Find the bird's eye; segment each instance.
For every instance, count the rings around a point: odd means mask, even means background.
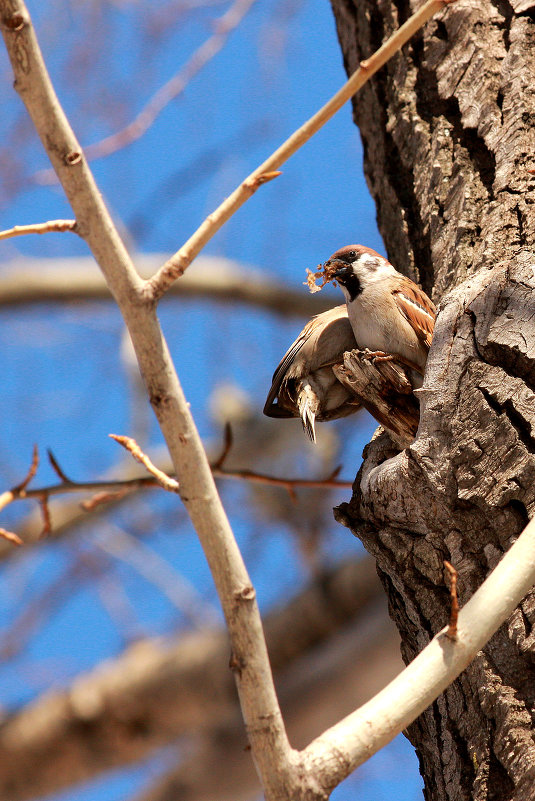
[[[350,252],[349,250],[348,257],[351,258],[352,260],[357,257],[356,251],[352,250]]]

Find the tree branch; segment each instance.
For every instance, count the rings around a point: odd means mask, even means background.
[[[34,448],[32,464],[24,481],[11,489],[0,494],[0,511],[15,501],[36,499],[41,503],[47,535],[53,530],[48,505],[50,497],[68,493],[95,492],[94,496],[79,505],[85,511],[92,511],[99,506],[115,501],[121,500],[136,490],[159,487],[173,493],[178,493],[179,485],[174,477],[160,468],[156,467],[148,455],[144,453],[133,438],[110,434],[109,436],[128,450],[136,460],[144,466],[150,475],[113,479],[104,479],[92,481],[74,481],[67,476],[52,453],[48,451],[49,460],[54,470],[60,479],[60,483],[33,488],[28,487],[35,474],[38,462],[38,450]],[[354,482],[347,480],[338,480],[340,466],[323,478],[313,479],[302,479],[268,475],[248,469],[228,469],[223,466],[230,450],[231,440],[223,452],[211,466],[212,473],[215,477],[283,488],[294,500],[298,488],[318,489],[351,488]],[[15,545],[21,545],[25,542],[17,534],[0,528],[0,537]],[[5,555],[0,548],[0,559]]]
[[[310,317],[332,307],[337,302],[327,293],[313,295],[289,285],[273,282],[253,267],[240,264],[229,259],[203,255],[197,259],[194,269],[186,273],[181,280],[171,286],[167,296],[202,298],[210,301],[241,303],[269,310],[273,313],[290,317]],[[110,290],[92,257],[30,259],[26,258],[4,263],[0,281],[0,307],[46,302],[61,303],[77,300],[102,300],[111,299]],[[137,253],[133,258],[141,277],[149,278],[161,263],[162,255]]]
[[[455,641],[448,636],[449,626],[443,628],[402,673],[370,701],[317,738],[305,750],[303,755],[308,771],[322,781],[323,786],[331,790],[356,768],[402,731],[424,711],[468,665],[477,653],[510,615],[535,583],[535,517],[530,522],[490,575],[460,611],[457,623],[457,636]]]
[[[6,230],[0,232],[0,241],[10,238],[30,234],[43,234],[53,232],[62,232],[69,231],[77,233],[75,220],[53,220],[44,223],[40,223],[24,225],[18,225]]]
[[[60,106],[49,78],[25,4],[20,0],[0,0],[2,31],[15,76],[15,86],[27,108],[75,214],[80,233],[86,240],[102,270],[126,322],[150,399],[169,449],[180,485],[180,493],[204,549],[225,615],[233,649],[232,661],[243,713],[256,763],[268,798],[281,798],[286,791],[292,751],[288,742],[275,691],[255,593],[220,500],[204,449],[170,357],[156,314],[153,298],[149,298],[109,215],[79,144]]]
[[[146,284],[145,291],[148,298],[156,301],[166,292],[174,281],[181,276],[192,261],[221,227],[254,193],[263,182],[309,140],[368,81],[429,19],[453,0],[427,0],[418,11],[406,21],[371,57],[367,59],[334,96],[283,143],[275,152],[250,174],[218,208],[210,214],[197,230],[186,242],[160,269]]]
[[[156,480],[157,484],[167,491],[176,493],[179,489],[179,485],[177,481],[155,466],[147,455],[141,449],[135,440],[130,437],[120,435],[110,434],[109,436],[127,450],[133,456],[135,460],[142,464],[153,478]]]

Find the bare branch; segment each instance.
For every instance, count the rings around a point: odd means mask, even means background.
[[[284,488],[293,496],[295,496],[295,490],[299,488],[317,488],[321,489],[344,488],[351,488],[354,482],[347,480],[337,480],[332,474],[322,479],[303,479],[287,478],[272,476],[246,469],[242,470],[226,470],[223,468],[214,467],[213,472],[214,476],[222,478],[226,478],[273,486],[278,486]]]
[[[176,479],[170,477],[154,465],[148,456],[141,449],[134,439],[130,437],[120,435],[110,434],[109,436],[130,452],[136,461],[140,462],[153,477],[162,488],[170,492],[179,492],[179,485]]]
[[[0,537],[9,542],[15,545],[19,546],[23,545],[23,542],[19,536],[15,533],[7,530],[3,528],[0,528]]]
[[[48,75],[24,0],[0,0],[2,31],[15,77],[15,86],[26,106],[73,209],[81,234],[87,242],[100,266],[127,325],[149,396],[170,452],[181,489],[181,495],[206,554],[227,622],[233,650],[233,661],[240,665],[235,673],[243,714],[257,766],[269,798],[280,797],[287,785],[292,753],[285,730],[274,686],[255,592],[220,500],[204,449],[170,357],[157,317],[153,299],[148,297],[99,193],[83,153],[58,101]]]
[[[0,240],[4,240],[13,237],[31,234],[43,234],[53,232],[61,232],[70,231],[77,234],[76,224],[76,220],[53,220],[43,223],[23,225],[18,225],[6,230],[0,232]]]
[[[417,12],[413,15],[356,71],[333,97],[295,132],[267,159],[246,178],[201,225],[179,250],[173,255],[147,283],[145,289],[147,296],[154,300],[159,299],[168,289],[173,282],[183,274],[192,261],[221,227],[254,193],[262,181],[263,176],[272,174],[312,137],[418,30],[433,16],[452,0],[427,0]]]
[[[122,492],[131,493],[139,489],[154,488],[161,485],[154,477],[140,476],[133,478],[112,480],[78,481],[69,480],[58,483],[35,488],[28,488],[19,494],[11,490],[5,492],[0,495],[0,509],[17,500],[24,499],[24,500],[33,499],[40,500],[44,497],[50,497],[68,493],[95,492],[104,492],[117,493]]]
[[[59,484],[26,489],[26,497],[38,500],[44,494],[48,497],[53,526],[48,538],[57,539],[67,534],[72,534],[87,522],[90,516],[95,517],[103,513],[105,503],[117,505],[128,499],[132,493],[160,487],[150,475],[140,476],[137,464],[132,460],[118,463],[98,479],[87,484],[70,480],[70,484]],[[34,509],[17,524],[17,532],[23,541],[26,548],[39,544],[42,530],[42,517],[40,511]],[[152,452],[152,460],[157,462],[169,475],[174,469],[165,445]],[[85,492],[96,493],[84,503],[77,498],[63,498],[54,504],[54,497],[66,494],[80,495]],[[10,558],[13,552],[8,543],[0,539],[0,561]]]
[[[317,779],[322,776],[322,785],[331,790],[351,772],[392,739],[420,715],[468,665],[477,653],[512,612],[535,583],[535,517],[530,522],[496,567],[459,613],[456,641],[448,637],[449,626],[444,628],[398,677],[366,704],[328,730],[308,746],[303,753],[304,763]]]
[[[34,488],[28,488],[26,478],[23,485],[0,494],[0,509],[17,500],[37,499],[40,503],[44,522],[43,528],[36,540],[52,532],[53,528],[48,503],[50,497],[68,493],[94,492],[94,496],[79,504],[84,511],[92,511],[102,505],[120,500],[138,490],[159,487],[174,493],[178,492],[179,486],[175,478],[154,465],[151,459],[143,452],[133,438],[109,435],[126,448],[148,471],[151,475],[131,478],[106,479],[91,481],[77,481],[69,479],[50,450],[48,454],[51,465],[61,480],[60,483]],[[323,479],[304,479],[273,476],[247,469],[224,469],[223,464],[229,453],[232,445],[230,427],[226,427],[224,448],[221,454],[212,465],[212,474],[218,478],[243,481],[270,486],[278,486],[286,490],[292,498],[296,498],[296,490],[300,488],[316,488],[320,489],[351,488],[353,483],[348,480],[338,480],[341,466]],[[16,534],[0,531],[0,536],[7,540],[16,544],[23,544],[23,540]]]
[[[0,494],[1,508],[5,508],[8,504],[20,499],[37,499],[69,493],[77,493],[88,491],[97,493],[93,498],[82,503],[83,508],[91,509],[100,504],[117,499],[141,489],[161,487],[177,493],[178,485],[173,478],[153,465],[149,458],[145,457],[151,465],[155,472],[154,477],[144,476],[113,480],[79,481],[69,480],[56,484],[27,489],[20,495],[14,495],[12,489]],[[330,474],[322,479],[305,479],[270,475],[246,469],[236,470],[229,470],[214,466],[213,473],[217,478],[243,481],[270,486],[279,486],[289,491],[304,488],[332,489],[337,488],[351,488],[353,481],[337,479],[338,472]],[[162,486],[164,482],[155,476],[160,474],[169,482],[169,488]]]
[[[269,279],[252,266],[240,264],[229,259],[204,255],[197,259],[194,270],[188,271],[181,281],[173,284],[167,296],[196,297],[227,303],[244,303],[290,317],[308,317],[319,313],[334,305],[336,301],[324,293],[314,296],[288,285],[277,283]],[[5,263],[0,279],[0,307],[43,302],[61,303],[76,300],[110,300],[111,295],[104,278],[91,257],[23,259]],[[162,255],[137,253],[134,260],[141,276],[149,278],[162,262]]]
[[[59,484],[19,491],[10,490],[0,494],[0,509],[4,508],[11,503],[18,500],[36,499],[39,503],[43,522],[40,532],[31,539],[28,544],[39,542],[44,537],[52,533],[54,529],[49,504],[50,497],[67,493],[79,493],[85,491],[97,491],[93,497],[82,502],[80,506],[85,512],[89,512],[102,505],[120,500],[138,490],[163,485],[154,478],[143,477],[113,481],[76,482],[71,480],[63,481]],[[0,538],[17,545],[27,544],[15,533],[0,529]],[[7,552],[0,550],[0,559],[9,556]]]

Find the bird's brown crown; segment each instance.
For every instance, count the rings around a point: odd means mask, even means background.
[[[383,258],[374,249],[358,244],[354,244],[345,246],[335,251],[327,261],[325,265],[335,261],[343,261],[347,263],[351,263],[357,259],[361,255],[366,254],[379,259]]]

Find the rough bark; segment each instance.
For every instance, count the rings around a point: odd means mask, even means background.
[[[402,657],[409,662],[448,619],[448,598],[442,559],[449,559],[458,570],[461,604],[469,598],[535,511],[535,255],[535,180],[530,171],[535,165],[535,3],[498,1],[493,4],[457,0],[435,19],[363,89],[353,106],[364,144],[366,177],[377,204],[378,221],[391,262],[417,280],[440,306],[421,400],[421,415],[417,441],[399,454],[384,434],[369,445],[349,503],[338,510],[338,518],[355,532],[375,558],[402,641]],[[534,704],[535,700],[534,641],[535,600],[530,594],[460,678],[410,727],[409,736],[419,755],[427,799],[525,801],[535,798]],[[346,67],[349,72],[412,12],[408,2],[332,0]]]

